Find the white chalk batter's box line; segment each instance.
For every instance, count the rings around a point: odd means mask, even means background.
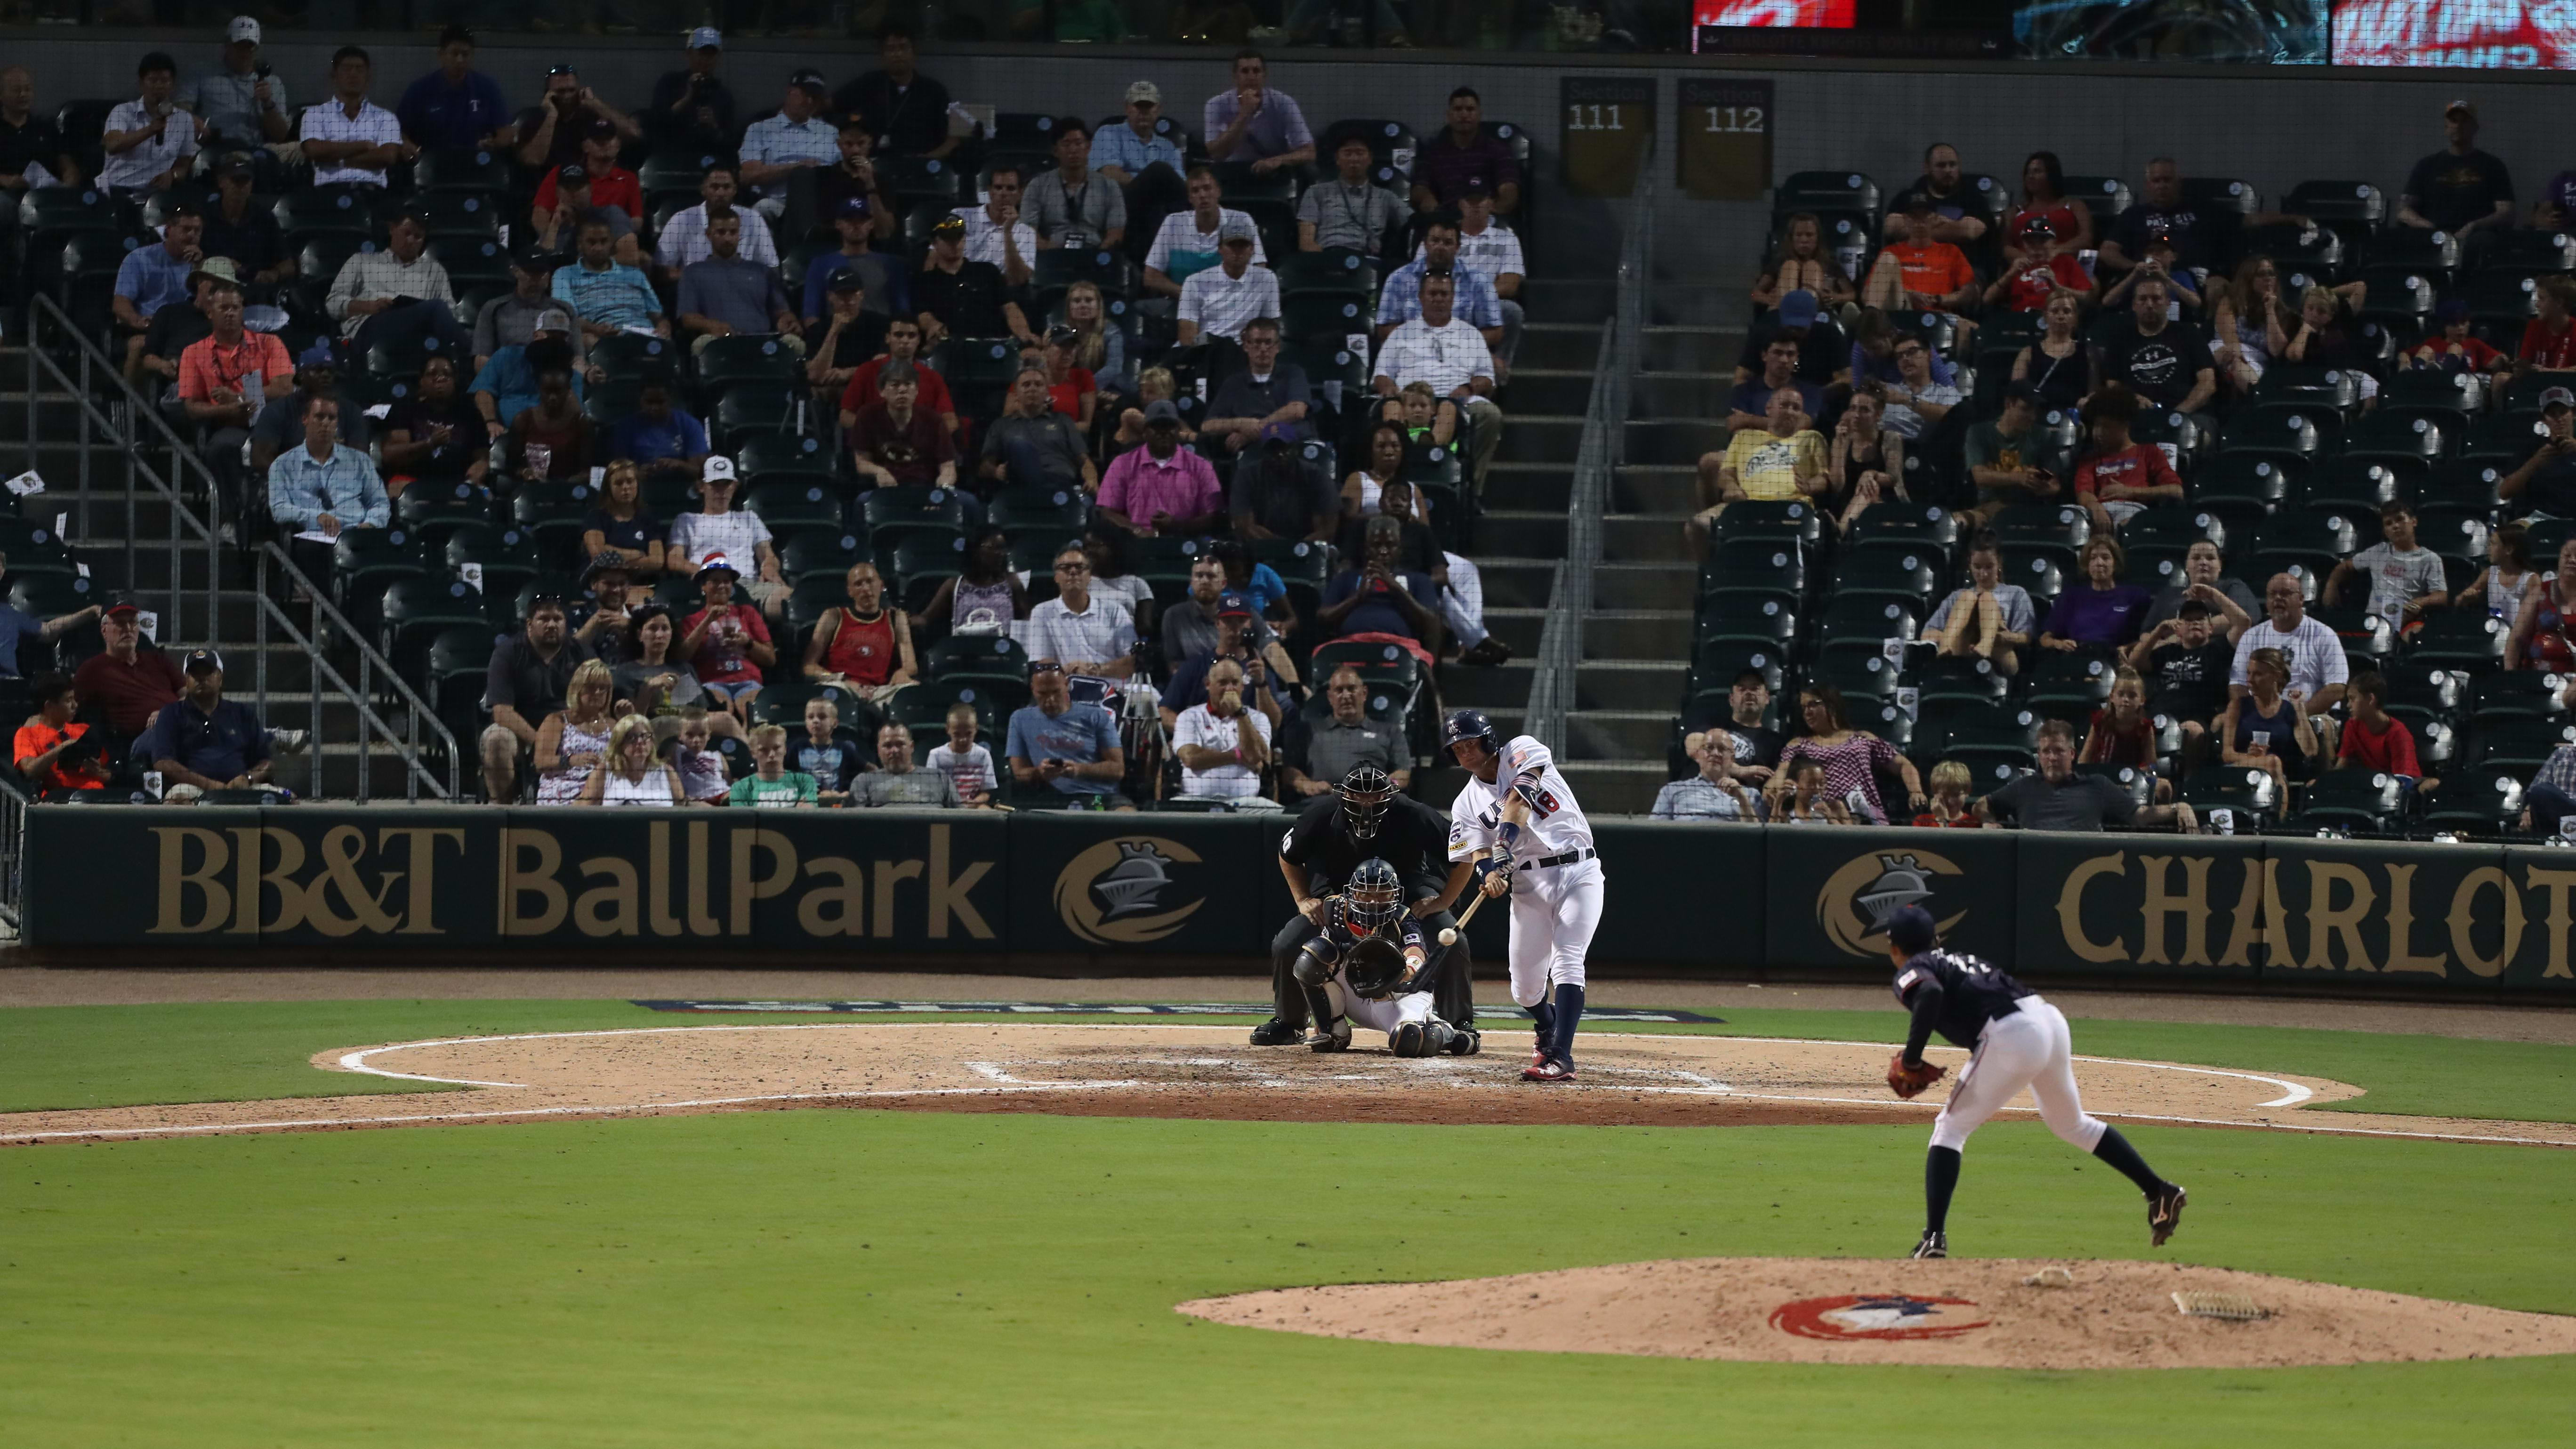
[[[1125,1081],[1036,1085],[856,1090],[462,1112],[428,1113],[0,1134],[0,1142],[194,1136],[235,1132],[338,1128],[555,1117],[611,1117],[790,1102],[851,1102],[886,1099],[1030,1094],[1035,1092],[1134,1089]],[[943,1026],[1007,1030],[1011,1023],[829,1022],[539,1032],[428,1039],[363,1049],[341,1055],[337,1065],[351,1072],[434,1084],[526,1089],[522,1085],[402,1073],[369,1064],[365,1059],[380,1054],[441,1046],[703,1032],[846,1030],[901,1030]],[[2261,1120],[2249,1121],[2137,1113],[2095,1112],[2105,1118],[2338,1135],[2562,1147],[2570,1145],[2543,1139],[2484,1134],[2411,1132]],[[1642,1088],[1634,1084],[1612,1084],[1606,1090],[1722,1096],[1734,1099],[1865,1106],[1889,1110],[1938,1111],[1938,1103],[1746,1093],[1702,1088]],[[2073,1061],[2233,1078],[2286,1088],[2287,1095],[2257,1107],[2294,1104],[2314,1095],[2309,1089],[2275,1078],[2223,1069],[2076,1055]],[[1213,1028],[1159,1023],[1045,1023],[1051,1030],[1205,1031]],[[1715,1039],[1775,1045],[1886,1048],[1888,1043],[1799,1038],[1728,1037]],[[1711,1036],[1620,1033],[1620,1040],[1708,1042]],[[1935,1046],[1926,1050],[1964,1058],[1964,1049]],[[2036,1115],[2036,1108],[2005,1108],[2011,1112]]]
[[[1272,1012],[1269,1004],[1204,1002],[1193,1003],[969,1001],[935,1002],[878,1000],[825,1001],[677,1000],[632,1000],[630,1004],[659,1012],[681,1013],[832,1014],[1187,1015],[1266,1017]],[[1678,1024],[1724,1024],[1724,1018],[1677,1009],[1639,1008],[1598,1008],[1586,1006],[1585,1021]],[[1479,1015],[1521,1023],[1533,1019],[1523,1008],[1478,1006]]]

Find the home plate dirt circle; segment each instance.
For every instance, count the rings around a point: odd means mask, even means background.
[[[2576,1317],[2510,1311],[2215,1268],[2131,1261],[1724,1258],[1624,1264],[1474,1280],[1290,1288],[1184,1302],[1176,1311],[1221,1324],[1405,1344],[1771,1362],[1999,1367],[2034,1369],[2286,1367],[2576,1353]],[[2186,1315],[2176,1295],[2222,1294],[2248,1301],[2260,1317],[2239,1320]]]
[[[1911,1103],[1894,1100],[1883,1085],[1890,1044],[1610,1032],[1587,1035],[1575,1084],[1523,1084],[1524,1028],[1496,1026],[1483,1056],[1398,1060],[1369,1032],[1363,1048],[1339,1054],[1250,1046],[1235,1025],[897,1022],[754,1024],[515,1034],[337,1048],[314,1055],[317,1068],[417,1082],[450,1090],[0,1115],[0,1144],[244,1131],[426,1125],[827,1106],[1224,1119],[1730,1126],[1924,1121],[1939,1108],[1947,1083]],[[2165,1063],[2079,1057],[2075,1069],[2089,1108],[2106,1118],[2576,1145],[2576,1126],[2312,1113],[2306,1108],[2359,1095],[2359,1088],[2329,1079]],[[1966,1053],[1938,1047],[1930,1055],[1956,1068]]]

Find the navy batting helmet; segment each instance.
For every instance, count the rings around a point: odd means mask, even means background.
[[[1479,710],[1461,709],[1451,713],[1444,723],[1442,748],[1444,753],[1453,753],[1456,743],[1470,739],[1478,740],[1489,754],[1499,752],[1498,736],[1490,719]]]

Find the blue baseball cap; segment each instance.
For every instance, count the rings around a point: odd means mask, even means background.
[[[1219,596],[1218,617],[1254,617],[1255,611],[1248,596],[1241,592],[1229,590]]]
[[[1818,300],[1813,292],[1798,288],[1787,293],[1781,299],[1777,310],[1780,324],[1787,328],[1805,328],[1813,326],[1819,313]]]

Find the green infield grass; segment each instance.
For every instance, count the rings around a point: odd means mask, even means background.
[[[1215,1327],[1170,1311],[1193,1296],[1314,1282],[1439,1279],[1671,1256],[1903,1253],[1918,1227],[1922,1128],[1430,1128],[805,1110],[661,1119],[193,1139],[0,1151],[0,1418],[16,1446],[619,1446],[976,1446],[1661,1445],[1819,1446],[1921,1440],[2058,1449],[2070,1444],[2564,1446],[2576,1357],[2286,1370],[2063,1373],[1758,1365],[1400,1347]],[[1950,1229],[1961,1256],[2162,1257],[2538,1311],[2576,1306],[2576,1261],[2558,1239],[2576,1209],[2576,1152],[2140,1127],[2138,1146],[2193,1193],[2182,1236],[2152,1252],[2135,1191],[2034,1124],[2004,1123],[1978,1134]],[[452,1019],[498,1024],[514,1011],[487,1005]]]

